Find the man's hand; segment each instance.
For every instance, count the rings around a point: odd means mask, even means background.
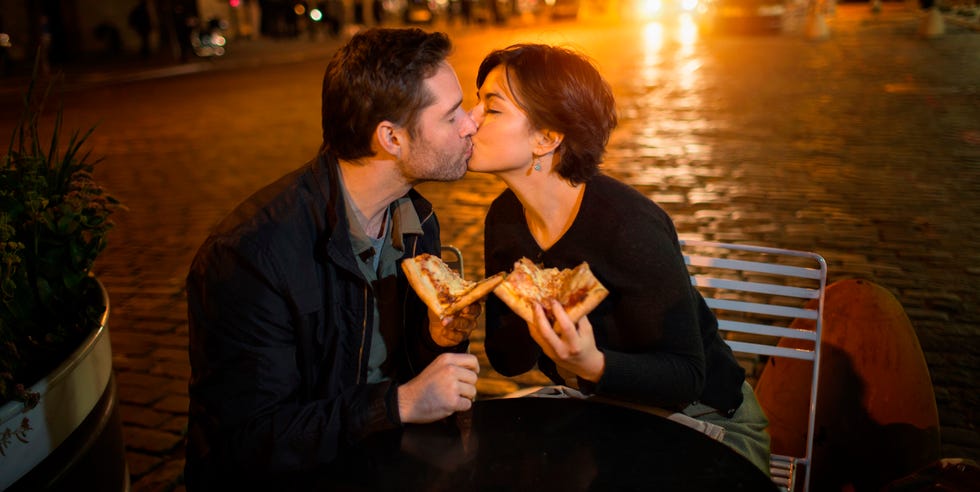
[[[429,313],[429,328],[432,339],[439,345],[443,347],[452,347],[468,339],[473,330],[477,327],[477,319],[482,311],[479,301],[474,303],[464,308],[455,315],[440,319],[435,314],[430,308]]]
[[[402,423],[423,423],[432,422],[446,417],[456,412],[470,409],[477,393],[476,384],[478,378],[479,364],[476,356],[469,354],[445,353],[440,355],[415,378],[398,387],[398,407]]]

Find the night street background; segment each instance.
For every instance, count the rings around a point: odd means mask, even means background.
[[[681,24],[649,25],[587,21],[447,29],[457,47],[452,58],[470,108],[475,102],[475,73],[488,50],[523,41],[569,44],[592,56],[615,89],[621,124],[612,137],[603,170],[636,187],[671,213],[682,238],[698,238],[815,251],[828,259],[831,282],[859,276],[884,286],[901,301],[919,337],[933,381],[942,429],[943,456],[980,459],[976,409],[980,404],[977,375],[980,370],[980,76],[980,31],[948,25],[946,34],[933,40],[917,36],[921,14],[901,3],[886,3],[883,13],[872,14],[867,4],[843,4],[827,19],[832,35],[825,41],[812,41],[800,34],[703,36]],[[130,67],[70,73],[63,98],[66,129],[99,125],[89,142],[95,156],[104,156],[96,175],[129,209],[114,216],[117,225],[95,270],[111,296],[110,330],[134,491],[181,490],[189,369],[184,281],[191,259],[212,226],[254,190],[311,159],[320,144],[320,85],[325,65],[337,42],[305,40],[230,44],[225,58],[175,67]],[[463,249],[469,279],[482,277],[483,215],[503,185],[491,177],[471,174],[457,183],[425,184],[419,188],[434,203],[443,228],[443,242]],[[494,373],[482,354],[482,333],[475,336],[472,351],[481,356],[481,397],[489,397],[543,381],[540,373],[509,380]],[[0,134],[8,136],[17,115],[15,79],[0,79]]]

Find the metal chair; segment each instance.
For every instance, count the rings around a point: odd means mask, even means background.
[[[691,275],[692,285],[696,286],[718,319],[720,330],[733,351],[767,357],[787,357],[812,361],[812,375],[807,424],[805,456],[771,455],[770,466],[772,479],[782,490],[793,492],[797,486],[798,466],[804,466],[802,491],[809,491],[816,410],[824,297],[827,273],[826,261],[816,253],[775,248],[693,240],[681,240],[682,250]],[[781,338],[805,340],[807,348],[793,348],[777,345]],[[808,320],[816,329],[799,329],[789,326],[794,319]]]
[[[463,256],[461,251],[457,248],[451,245],[441,245],[442,260],[451,268],[457,271],[461,277],[465,278],[464,271]]]

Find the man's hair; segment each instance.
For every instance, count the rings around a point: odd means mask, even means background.
[[[343,47],[334,54],[325,71],[322,92],[322,121],[323,141],[320,152],[349,160],[374,155],[371,147],[373,132],[379,123],[386,120],[408,128],[410,134],[414,136],[420,111],[434,102],[434,96],[425,88],[424,81],[433,75],[449,55],[453,45],[445,33],[428,33],[420,29],[395,29],[373,28],[357,34]]]
[[[516,44],[504,49],[493,51],[482,62],[477,74],[477,88],[481,88],[490,71],[499,66],[504,68],[507,82],[518,106],[526,113],[533,129],[557,131],[565,136],[556,151],[556,155],[559,159],[555,170],[564,178],[574,184],[585,182],[597,173],[611,133],[617,123],[615,101],[611,88],[588,57],[566,48],[539,44]]]

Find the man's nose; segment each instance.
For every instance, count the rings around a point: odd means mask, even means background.
[[[479,125],[479,122],[475,119],[471,113],[464,113],[464,120],[462,130],[462,136],[471,136],[476,133]]]

